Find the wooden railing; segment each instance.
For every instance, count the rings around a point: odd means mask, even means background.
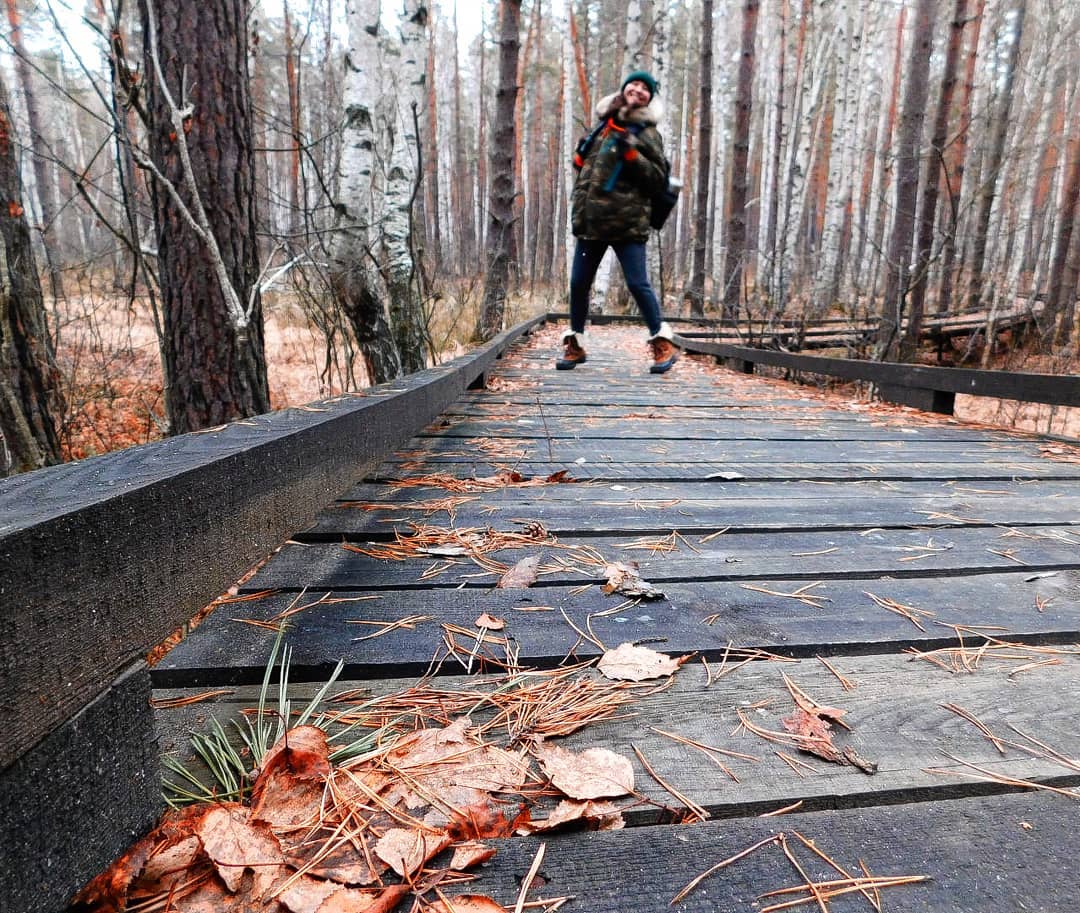
[[[318,510],[435,418],[467,388],[482,383],[485,373],[506,348],[544,318],[537,318],[509,330],[478,351],[441,366],[365,391],[111,454],[0,481],[0,840],[5,861],[0,870],[0,911],[60,911],[73,893],[148,828],[161,809],[159,764],[145,655],[289,536],[310,523]]]
[[[756,365],[772,366],[795,372],[871,382],[876,385],[881,399],[932,412],[953,414],[956,394],[991,397],[1052,405],[1080,406],[1080,376],[979,370],[823,357],[727,344],[702,338],[679,337],[678,343],[688,351],[711,355],[737,370],[752,374]]]

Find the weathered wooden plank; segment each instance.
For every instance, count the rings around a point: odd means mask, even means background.
[[[851,498],[886,500],[939,498],[948,503],[958,503],[964,509],[972,509],[972,502],[1005,504],[1019,506],[1026,502],[1050,499],[1066,501],[1080,496],[1080,485],[1071,480],[1020,480],[1010,478],[992,486],[967,484],[963,482],[930,480],[916,476],[896,481],[869,479],[826,484],[804,480],[771,480],[767,483],[749,479],[726,480],[722,478],[642,483],[588,484],[571,481],[524,487],[511,486],[463,494],[483,504],[527,505],[541,502],[570,501],[585,503],[635,503],[643,499],[651,501],[686,500],[763,501],[840,500]],[[361,483],[348,490],[337,502],[338,509],[346,509],[347,504],[364,505],[381,504],[414,505],[448,496],[443,487],[420,486],[394,487],[383,484]]]
[[[848,481],[871,480],[898,481],[915,478],[928,481],[1063,479],[1080,479],[1080,466],[1052,461],[915,462],[892,462],[883,464],[822,462],[812,464],[793,462],[678,462],[587,461],[583,462],[504,461],[493,456],[484,461],[466,457],[441,460],[429,470],[462,478],[490,475],[500,469],[513,469],[527,478],[544,477],[563,470],[576,480],[636,480],[647,481],[718,480],[740,476],[757,481]],[[415,461],[398,459],[384,463],[369,479],[375,481],[413,479],[425,474],[425,468],[416,466]]]
[[[730,418],[723,421],[658,417],[630,419],[583,419],[579,421],[551,418],[541,421],[474,420],[443,421],[422,433],[420,437],[439,437],[448,439],[493,437],[510,439],[554,440],[570,438],[584,440],[652,440],[668,438],[711,441],[720,438],[751,440],[895,441],[918,435],[920,440],[961,444],[1029,440],[1018,435],[969,428],[929,427],[879,427],[868,423],[832,422],[815,416],[800,420],[783,418],[754,420],[742,418]]]
[[[506,441],[474,439],[414,439],[411,446],[399,455],[432,462],[469,456],[485,462],[495,458],[510,465],[516,460],[530,458],[534,460],[604,462],[639,461],[643,462],[692,461],[716,462],[725,460],[790,462],[794,459],[807,463],[842,461],[875,464],[946,461],[958,463],[992,460],[999,462],[1036,461],[1041,457],[1038,444],[1020,442],[966,443],[961,446],[947,442],[914,440],[864,441],[733,440],[726,438],[713,441],[687,441],[677,438],[658,438],[654,440],[611,440],[581,442],[567,439]]]
[[[602,501],[590,499],[522,499],[516,491],[505,491],[457,504],[453,509],[454,523],[461,527],[500,526],[507,529],[517,520],[539,521],[554,535],[561,537],[592,531],[609,535],[656,532],[667,534],[674,530],[687,535],[727,528],[734,532],[773,530],[783,532],[804,530],[915,527],[930,529],[956,526],[959,521],[982,525],[1080,524],[1080,499],[1073,497],[1016,500],[998,499],[973,503],[979,499],[939,497],[879,498],[872,495],[791,500],[742,498],[667,499],[647,497],[638,499],[613,497]],[[391,510],[368,510],[340,506],[319,515],[315,525],[299,537],[307,541],[384,538],[397,530],[407,535],[411,530],[410,523],[445,523],[447,511],[394,505]]]
[[[781,831],[789,834],[789,845],[809,876],[820,882],[842,877],[801,845],[791,832],[798,831],[851,872],[858,874],[860,858],[874,875],[926,875],[927,882],[882,890],[881,901],[889,913],[985,913],[990,910],[1056,913],[1073,908],[1080,883],[1073,860],[1079,851],[1074,823],[1075,813],[1067,798],[1022,794],[875,808],[817,812],[773,818],[734,819],[691,827],[651,827],[604,833],[578,833],[546,837],[542,876],[528,898],[574,896],[566,910],[587,910],[591,913],[654,913],[668,909],[682,913],[752,912],[768,902],[756,899],[764,892],[797,885],[802,881],[777,846],[763,850],[715,874],[678,905],[669,904],[679,890],[710,867]],[[512,909],[538,849],[539,837],[498,841],[498,857],[481,869],[479,882],[449,893],[485,892]],[[829,901],[829,909],[839,913],[873,909],[856,893]],[[815,910],[813,903],[795,909]]]
[[[599,654],[598,646],[580,639],[562,613],[581,630],[590,628],[603,644],[647,640],[672,653],[696,653],[717,662],[731,643],[795,656],[844,655],[901,650],[914,644],[925,651],[957,642],[951,624],[983,628],[1001,638],[1031,642],[1069,644],[1080,641],[1080,571],[1059,571],[1049,576],[1026,573],[856,581],[825,579],[805,592],[820,598],[803,602],[779,594],[795,592],[802,585],[777,579],[751,584],[757,590],[727,582],[662,584],[667,599],[637,605],[618,595],[605,595],[598,584],[587,589],[541,586],[523,590],[439,590],[349,591],[334,593],[335,602],[317,604],[324,592],[312,588],[301,598],[295,593],[271,593],[260,599],[220,607],[152,670],[154,685],[175,687],[259,682],[275,631],[249,622],[270,623],[289,607],[310,606],[290,616],[291,674],[294,681],[320,680],[343,658],[346,676],[354,679],[423,674],[442,645],[443,622],[473,630],[476,617],[485,612],[505,619],[523,666],[552,667],[574,650],[580,658]],[[933,614],[921,617],[922,628],[877,603],[869,594]],[[424,620],[365,640],[356,639],[380,632],[380,626],[355,622],[388,622],[419,616]],[[451,663],[442,671],[453,672],[457,664]]]
[[[1047,527],[1018,530],[1019,536],[998,528],[961,527],[935,531],[917,529],[751,533],[724,536],[706,543],[695,541],[696,552],[683,548],[676,554],[651,556],[649,549],[622,550],[629,540],[607,537],[576,539],[561,536],[563,546],[586,545],[599,550],[607,560],[637,560],[645,576],[659,581],[699,580],[814,579],[823,575],[865,579],[888,575],[909,577],[950,576],[956,573],[991,573],[1013,570],[1020,564],[1036,571],[1080,567],[1080,555],[1072,530]],[[463,585],[490,586],[495,577],[474,577],[480,570],[469,562],[435,556],[420,556],[413,562],[383,562],[330,543],[288,544],[244,586],[247,592],[271,588],[347,589],[385,587],[455,587]],[[545,583],[578,584],[599,570],[574,569],[575,555],[548,547],[537,549],[551,559],[559,554],[570,562],[568,568],[543,575]],[[491,554],[508,565],[536,552],[513,549]],[[447,563],[446,571],[417,581],[422,568]],[[377,575],[380,564],[389,576]]]
[[[639,697],[628,714],[595,723],[558,741],[571,751],[601,746],[633,760],[636,788],[651,804],[637,805],[625,813],[635,826],[667,820],[666,808],[680,803],[646,773],[633,752],[636,746],[658,774],[716,817],[754,816],[801,800],[805,810],[876,805],[1002,792],[961,762],[967,762],[1001,775],[1065,787],[1080,786],[1080,772],[1057,761],[1007,746],[1002,754],[973,724],[942,706],[951,703],[978,718],[1000,738],[1024,742],[1009,724],[1071,759],[1080,755],[1080,732],[1075,724],[1075,706],[1080,697],[1080,657],[1068,656],[1059,666],[1045,667],[1007,678],[1008,665],[984,665],[974,674],[953,675],[902,654],[834,658],[833,667],[856,686],[848,691],[818,660],[750,663],[709,684],[703,666],[690,662],[676,674],[669,688]],[[878,766],[875,774],[829,762],[759,736],[741,724],[742,719],[768,732],[784,732],[783,720],[795,709],[784,675],[819,703],[844,710],[849,730],[837,729],[833,741]],[[160,717],[166,741],[182,744],[178,733],[191,726],[192,712],[204,717],[211,709],[196,705]],[[370,683],[340,682],[341,691],[364,685],[356,700],[405,690],[413,680],[383,679]],[[725,751],[751,755],[751,759],[721,756],[734,777],[722,771],[706,753],[655,730],[692,739]],[[243,699],[254,704],[252,688],[211,712],[237,712]],[[469,686],[466,678],[439,679],[434,686],[460,690]],[[776,751],[802,760],[808,767],[790,766]]]

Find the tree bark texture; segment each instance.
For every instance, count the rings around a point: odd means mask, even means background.
[[[709,194],[712,142],[712,81],[713,59],[713,0],[702,0],[702,25],[700,111],[696,200],[694,215],[694,241],[690,283],[685,296],[689,299],[691,316],[704,317],[704,290],[709,217]]]
[[[736,99],[730,198],[724,271],[724,318],[737,320],[742,292],[743,274],[745,266],[747,230],[746,212],[748,179],[748,165],[756,25],[760,5],[759,0],[747,0],[743,8],[742,42]]]
[[[41,118],[27,53],[22,41],[22,18],[16,0],[6,0],[7,12],[10,29],[10,41],[13,51],[15,69],[23,94],[30,136],[29,140],[33,164],[38,215],[41,221],[40,232],[50,278],[50,284],[53,297],[59,299],[63,294],[62,278],[52,237],[47,237],[51,230],[55,236],[57,211],[53,196],[53,184],[43,136]]]
[[[354,0],[348,4],[349,44],[345,59],[344,115],[339,198],[336,203],[337,220],[331,246],[330,280],[336,299],[348,319],[359,347],[369,383],[382,383],[401,375],[401,363],[382,293],[374,248],[374,221],[373,180],[376,144],[374,103],[379,98],[379,0]]]
[[[914,238],[919,175],[920,143],[929,91],[928,80],[933,37],[932,33],[934,0],[918,0],[915,13],[914,32],[907,68],[907,79],[897,144],[896,185],[896,211],[889,245],[887,267],[888,273],[878,340],[878,357],[883,360],[894,360],[899,350],[899,333],[910,277],[910,260]]]
[[[967,14],[968,0],[955,0],[937,110],[926,171],[918,228],[914,274],[912,278],[907,324],[900,349],[900,359],[907,361],[913,358],[917,350],[922,327],[938,204],[943,161],[948,140],[948,129]]]
[[[60,406],[56,396],[58,381],[28,226],[22,202],[22,190],[16,156],[16,141],[6,87],[0,77],[0,243],[0,397],[0,477],[16,472],[23,472],[59,462],[61,457],[56,421]]]
[[[1080,232],[1080,228],[1077,224],[1080,219],[1080,136],[1074,133],[1067,146],[1068,166],[1059,233],[1055,243],[1055,253],[1049,277],[1047,298],[1043,318],[1042,344],[1045,351],[1049,351],[1052,343],[1062,347],[1068,345],[1073,327],[1078,287],[1077,272],[1080,266],[1076,261],[1076,241],[1074,236]]]
[[[501,0],[499,79],[496,101],[495,124],[490,153],[491,186],[487,240],[487,267],[482,308],[475,336],[481,340],[490,339],[501,331],[504,318],[510,263],[515,189],[514,182],[514,152],[516,145],[515,105],[518,92],[517,76],[520,41],[521,0]]]
[[[183,126],[197,189],[233,290],[242,306],[252,305],[248,326],[239,329],[230,315],[223,284],[209,264],[208,247],[193,231],[172,197],[159,182],[153,186],[164,324],[166,406],[172,433],[178,434],[269,411],[270,405],[264,352],[261,304],[256,286],[259,271],[257,243],[251,99],[248,89],[247,0],[220,0],[211,4],[194,0],[157,0],[154,6],[160,63],[168,89],[180,107],[192,106]],[[147,3],[140,2],[148,73],[151,159],[190,209],[193,202],[184,178],[178,140],[163,92],[152,72]]]

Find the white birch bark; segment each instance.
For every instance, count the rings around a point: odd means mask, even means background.
[[[643,50],[642,9],[641,0],[629,0],[626,17],[627,23],[624,50],[624,68],[628,71],[635,70],[642,66],[643,56]]]
[[[806,186],[816,124],[827,80],[829,58],[833,50],[834,35],[831,31],[817,44],[812,61],[806,62],[797,92],[795,109],[793,113],[797,127],[792,134],[787,167],[788,178],[783,207],[780,279],[777,283],[780,303],[786,302],[789,291],[797,278],[798,252],[805,213]],[[826,4],[819,0],[815,5],[820,14]]]

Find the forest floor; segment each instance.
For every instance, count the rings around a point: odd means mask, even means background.
[[[82,458],[159,439],[165,434],[164,405],[160,360],[153,323],[144,309],[129,310],[113,302],[88,309],[81,301],[60,314],[58,357],[65,389],[66,410],[63,428],[65,458]],[[298,306],[271,300],[266,309],[266,351],[272,408],[282,409],[335,395],[348,387],[347,354],[340,345],[328,344],[324,334],[312,326]],[[962,420],[1080,439],[1080,408],[1050,406],[957,395],[956,416]],[[476,297],[467,290],[460,297],[439,301],[434,323],[435,342],[446,359],[455,357],[466,350],[463,328],[473,326],[475,304],[463,297]],[[1080,373],[1080,363],[1029,355],[1022,350],[1012,350],[996,357],[992,368],[1060,374]],[[507,304],[509,324],[560,306],[542,294],[514,298]],[[829,384],[832,395],[858,401],[868,400],[865,385]],[[363,385],[363,380],[354,369],[352,386]],[[925,362],[933,365],[935,356],[928,352]]]

